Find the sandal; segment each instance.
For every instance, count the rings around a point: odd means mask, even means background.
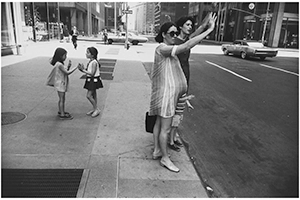
[[[98,116],[100,113],[100,109],[96,109],[92,114],[91,117],[93,117],[93,118]]]
[[[95,110],[92,110],[87,113],[85,114],[88,115],[92,115],[94,111]]]
[[[153,152],[152,157],[153,158],[151,159],[156,160],[162,157],[162,153],[160,151],[158,154],[154,154]]]
[[[170,145],[172,144],[168,144],[169,148],[175,151],[180,152],[180,148],[175,144]]]
[[[60,119],[65,120],[72,120],[73,118],[73,116],[69,115],[65,115],[63,116],[59,116]]]
[[[70,113],[69,112],[65,112],[64,111],[65,115],[70,115]],[[58,115],[60,116],[61,114],[62,113],[58,111]]]
[[[183,147],[183,145],[179,140],[175,140],[174,143],[176,145],[179,147]]]

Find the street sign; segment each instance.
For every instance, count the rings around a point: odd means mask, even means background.
[[[131,10],[123,10],[122,13],[125,14],[132,14],[134,12]]]

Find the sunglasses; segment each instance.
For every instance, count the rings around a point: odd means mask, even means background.
[[[179,32],[172,31],[168,33],[166,34],[168,34],[172,37],[174,37],[176,34],[176,38],[179,34]]]

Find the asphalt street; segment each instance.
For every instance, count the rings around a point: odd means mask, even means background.
[[[267,58],[264,62],[257,59],[244,60],[238,57],[212,54],[193,54],[190,59],[191,67],[191,73],[189,93],[196,96],[192,103],[195,109],[185,113],[180,133],[188,145],[190,155],[193,159],[198,172],[202,177],[203,181],[213,188],[213,195],[219,197],[298,197],[298,143],[299,139],[298,132],[298,107],[299,57],[285,57]]]

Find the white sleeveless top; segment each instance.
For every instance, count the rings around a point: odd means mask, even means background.
[[[95,60],[93,60],[89,62],[87,67],[87,71],[91,73],[92,71],[92,65],[96,65],[97,67],[96,66],[96,71],[94,75],[94,77],[96,77],[100,76],[100,67],[98,62],[96,61],[98,60],[93,59]],[[86,76],[90,77],[92,76],[88,75]]]

